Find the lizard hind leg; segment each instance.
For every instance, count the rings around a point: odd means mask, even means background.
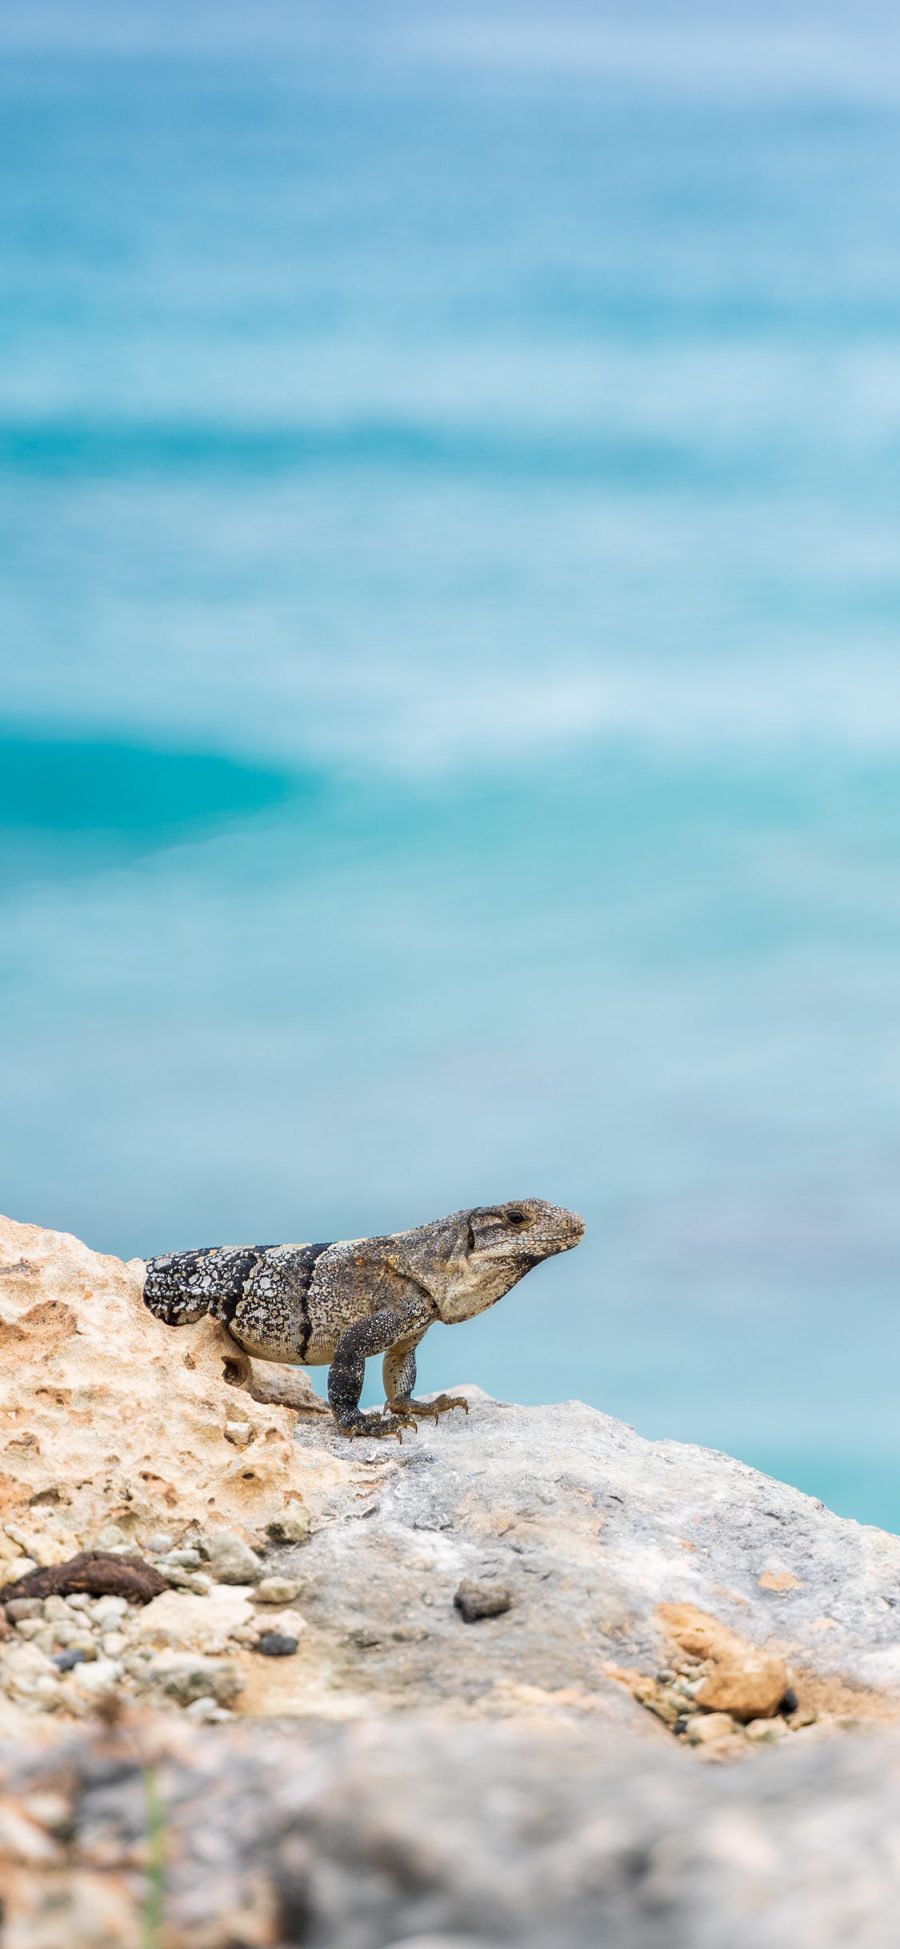
[[[416,1347],[417,1341],[410,1345],[392,1348],[385,1357],[383,1365],[383,1377],[388,1411],[415,1419],[438,1419],[444,1413],[459,1407],[468,1415],[470,1405],[464,1397],[441,1393],[432,1401],[427,1402],[415,1399],[412,1394],[416,1379]]]
[[[328,1405],[315,1391],[307,1375],[301,1369],[253,1361],[233,1338],[225,1327],[220,1326],[220,1348],[223,1359],[223,1378],[228,1385],[240,1388],[259,1404],[284,1406],[302,1413],[329,1414]]]

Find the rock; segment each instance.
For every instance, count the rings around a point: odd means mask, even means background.
[[[61,1596],[51,1594],[42,1601],[41,1610],[44,1618],[53,1621],[69,1622],[73,1617],[73,1613],[67,1599]]]
[[[691,1652],[703,1660],[707,1671],[695,1694],[700,1705],[714,1712],[729,1712],[733,1718],[747,1721],[775,1714],[788,1689],[788,1672],[783,1659],[776,1653],[762,1650],[737,1633],[690,1605],[665,1604],[660,1607],[659,1616],[667,1630],[684,1651]]]
[[[266,1533],[272,1542],[280,1545],[304,1543],[309,1539],[311,1525],[308,1511],[290,1508],[266,1524]]]
[[[789,1734],[789,1729],[782,1717],[754,1719],[745,1725],[744,1732],[747,1739],[755,1743],[775,1743]]]
[[[122,1674],[122,1666],[118,1661],[99,1656],[95,1661],[80,1662],[72,1669],[71,1680],[79,1689],[92,1695],[105,1693],[114,1691]]]
[[[301,1586],[299,1581],[285,1577],[272,1575],[264,1577],[259,1581],[254,1592],[255,1600],[265,1604],[289,1604],[298,1596]]]
[[[97,1550],[115,1552],[120,1549],[128,1547],[129,1539],[121,1528],[114,1524],[105,1524],[92,1539],[92,1547]]]
[[[206,1534],[203,1539],[203,1550],[214,1578],[219,1584],[245,1585],[257,1584],[262,1574],[262,1566],[258,1557],[242,1538],[234,1532],[223,1530]]]
[[[18,1625],[24,1620],[42,1618],[44,1609],[43,1601],[39,1599],[20,1598],[9,1600],[5,1607],[7,1617],[10,1623]]]
[[[4,1522],[36,1536],[37,1522],[58,1556],[70,1554],[74,1538],[91,1545],[112,1530],[133,1550],[142,1536],[170,1529],[179,1537],[193,1524],[208,1527],[212,1502],[222,1525],[262,1527],[283,1509],[286,1493],[295,1490],[302,1500],[308,1471],[291,1438],[296,1415],[287,1406],[267,1407],[228,1387],[223,1376],[224,1334],[211,1319],[177,1333],[157,1321],[142,1304],[143,1265],[97,1254],[69,1235],[0,1219],[0,1402],[34,1438],[33,1446],[3,1452]],[[237,1451],[223,1437],[239,1399],[241,1419],[251,1423],[257,1437],[249,1450]],[[77,1399],[77,1415],[66,1410]]]
[[[224,1430],[225,1439],[235,1446],[240,1447],[247,1447],[254,1440],[254,1430],[251,1423],[240,1421],[226,1422]]]
[[[212,1587],[212,1579],[204,1573],[184,1570],[174,1568],[167,1571],[166,1575],[168,1584],[171,1588],[199,1595],[207,1594]]]
[[[36,1569],[23,1575],[0,1591],[0,1600],[7,1602],[14,1599],[31,1597],[45,1599],[52,1595],[111,1593],[124,1596],[134,1603],[144,1603],[165,1587],[165,1580],[155,1567],[128,1553],[97,1552],[92,1550]]]
[[[634,1739],[625,1727],[606,1727],[600,1739],[558,1722],[539,1730],[484,1719],[443,1723],[437,1736],[430,1715],[393,1712],[356,1725],[239,1726],[197,1723],[215,1710],[202,1700],[187,1718],[155,1732],[154,1770],[165,1815],[165,1940],[189,1949],[225,1942],[210,1921],[221,1916],[230,1943],[307,1943],[326,1949],[515,1945],[515,1949],[725,1949],[891,1949],[900,1887],[900,1865],[889,1838],[900,1828],[900,1736],[884,1733],[804,1747],[798,1734],[768,1756],[739,1766],[704,1766],[668,1738]],[[59,1751],[30,1756],[8,1744],[0,1758],[0,1811],[7,1931],[17,1944],[103,1949],[146,1939],[147,1751],[129,1729],[75,1730]],[[120,1885],[127,1905],[111,1934],[103,1890]],[[26,1935],[19,1915],[40,1917],[43,1933]],[[290,1675],[287,1662],[267,1668],[273,1682]]]
[[[217,1704],[215,1699],[211,1696],[201,1696],[193,1701],[184,1708],[185,1716],[201,1723],[220,1723],[228,1721],[232,1716],[228,1710]]]
[[[162,1648],[188,1646],[199,1650],[224,1649],[225,1642],[235,1631],[256,1621],[247,1589],[218,1584],[205,1595],[183,1594],[170,1591],[155,1599],[133,1618],[130,1633],[132,1642]]]
[[[60,1672],[66,1672],[73,1669],[77,1665],[85,1662],[85,1652],[80,1649],[72,1648],[61,1651],[53,1656],[53,1662]]]
[[[167,1555],[175,1549],[175,1538],[168,1532],[154,1532],[146,1537],[144,1547],[147,1554],[156,1556]]]
[[[108,1625],[115,1626],[128,1614],[128,1604],[123,1598],[112,1596],[103,1596],[96,1601],[93,1610],[93,1620],[98,1626],[103,1627]]]
[[[298,1649],[299,1641],[297,1637],[280,1632],[266,1631],[258,1637],[255,1648],[261,1655],[269,1657],[285,1657],[294,1655]]]
[[[149,1665],[145,1682],[160,1695],[184,1706],[197,1699],[209,1697],[222,1707],[233,1704],[242,1690],[241,1675],[233,1664],[204,1657],[163,1653]]]
[[[722,1712],[711,1712],[694,1716],[687,1723],[685,1737],[688,1744],[696,1746],[710,1744],[732,1736],[736,1729],[734,1720],[729,1714]]]
[[[465,1580],[459,1584],[452,1601],[465,1622],[469,1623],[503,1614],[510,1609],[512,1600],[510,1592],[505,1586],[476,1583],[470,1580]]]

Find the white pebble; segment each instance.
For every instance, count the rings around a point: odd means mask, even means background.
[[[46,1619],[51,1620],[67,1621],[71,1619],[72,1613],[67,1600],[58,1594],[54,1594],[47,1597],[43,1602],[43,1614]]]
[[[225,1425],[224,1433],[226,1439],[233,1445],[240,1447],[246,1447],[252,1442],[254,1435],[254,1429],[250,1423],[242,1422],[230,1422]]]
[[[95,1604],[93,1616],[98,1624],[103,1625],[117,1622],[126,1615],[128,1608],[127,1602],[124,1598],[113,1595],[99,1597]]]
[[[270,1576],[262,1579],[253,1592],[254,1599],[266,1604],[290,1604],[299,1594],[301,1586],[299,1581],[277,1576]]]
[[[68,1676],[78,1688],[89,1693],[98,1693],[111,1689],[122,1677],[122,1666],[118,1661],[99,1657],[94,1663],[87,1662],[76,1665]]]
[[[195,1700],[184,1708],[185,1715],[203,1723],[218,1723],[230,1719],[233,1715],[217,1703],[212,1697],[205,1696]]]

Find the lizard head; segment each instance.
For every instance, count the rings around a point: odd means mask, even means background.
[[[541,1260],[574,1248],[584,1235],[584,1223],[578,1215],[540,1199],[530,1198],[470,1210],[456,1215],[453,1244],[443,1290],[435,1294],[441,1319],[449,1324],[469,1317],[491,1306]]]

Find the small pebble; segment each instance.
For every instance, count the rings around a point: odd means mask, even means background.
[[[19,1636],[26,1640],[36,1637],[45,1630],[44,1619],[31,1616],[27,1616],[16,1621],[16,1630]]]
[[[71,1620],[72,1612],[66,1599],[57,1594],[52,1594],[43,1600],[43,1615],[47,1620],[67,1622]]]
[[[310,1518],[305,1510],[291,1510],[284,1513],[267,1524],[266,1533],[270,1540],[279,1544],[302,1543],[308,1539],[310,1532]]]
[[[72,1669],[76,1672],[77,1683],[90,1693],[101,1693],[112,1688],[122,1676],[122,1665],[117,1661],[100,1658],[93,1662],[85,1660]]]
[[[175,1538],[170,1534],[161,1532],[153,1534],[147,1538],[144,1547],[146,1554],[156,1556],[168,1554],[176,1547]]]
[[[735,1723],[729,1714],[722,1712],[713,1712],[693,1717],[688,1721],[685,1737],[688,1744],[697,1746],[714,1743],[733,1734],[735,1730]]]
[[[203,1696],[196,1699],[184,1708],[185,1714],[202,1723],[219,1723],[230,1720],[233,1715],[209,1696]]]
[[[246,1447],[251,1443],[254,1437],[254,1430],[251,1424],[246,1422],[227,1422],[224,1429],[224,1436],[231,1444],[240,1447]]]
[[[255,1648],[260,1654],[269,1657],[285,1657],[294,1655],[298,1648],[298,1641],[296,1637],[279,1632],[268,1631],[263,1633],[257,1640]]]
[[[455,1607],[465,1622],[469,1623],[501,1615],[510,1609],[512,1601],[511,1594],[505,1586],[497,1584],[479,1584],[469,1580],[463,1580],[456,1590],[453,1601]]]
[[[270,1576],[261,1579],[257,1585],[253,1594],[255,1599],[267,1604],[289,1604],[295,1600],[299,1594],[301,1586],[300,1581],[277,1576]]]
[[[747,1738],[756,1743],[774,1743],[787,1735],[787,1729],[781,1716],[767,1719],[759,1719],[751,1721],[743,1728]]]
[[[107,1551],[115,1551],[123,1546],[127,1546],[129,1540],[122,1529],[116,1525],[110,1524],[102,1529],[96,1537],[93,1546],[96,1550]]]
[[[167,1553],[164,1562],[159,1566],[163,1571],[170,1567],[191,1570],[197,1570],[201,1563],[201,1553],[195,1548],[187,1546],[180,1548],[174,1548]]]
[[[86,1655],[84,1651],[79,1649],[68,1649],[54,1655],[53,1662],[60,1672],[66,1672],[86,1661]]]
[[[209,1532],[202,1540],[202,1548],[212,1575],[217,1582],[233,1585],[257,1584],[262,1568],[259,1557],[238,1533],[226,1530]]]
[[[43,1603],[41,1599],[24,1598],[10,1599],[5,1608],[7,1617],[10,1622],[17,1625],[24,1619],[43,1618]]]
[[[95,1620],[100,1626],[118,1623],[127,1613],[128,1607],[126,1599],[112,1595],[107,1595],[99,1598],[96,1602],[93,1614]]]

